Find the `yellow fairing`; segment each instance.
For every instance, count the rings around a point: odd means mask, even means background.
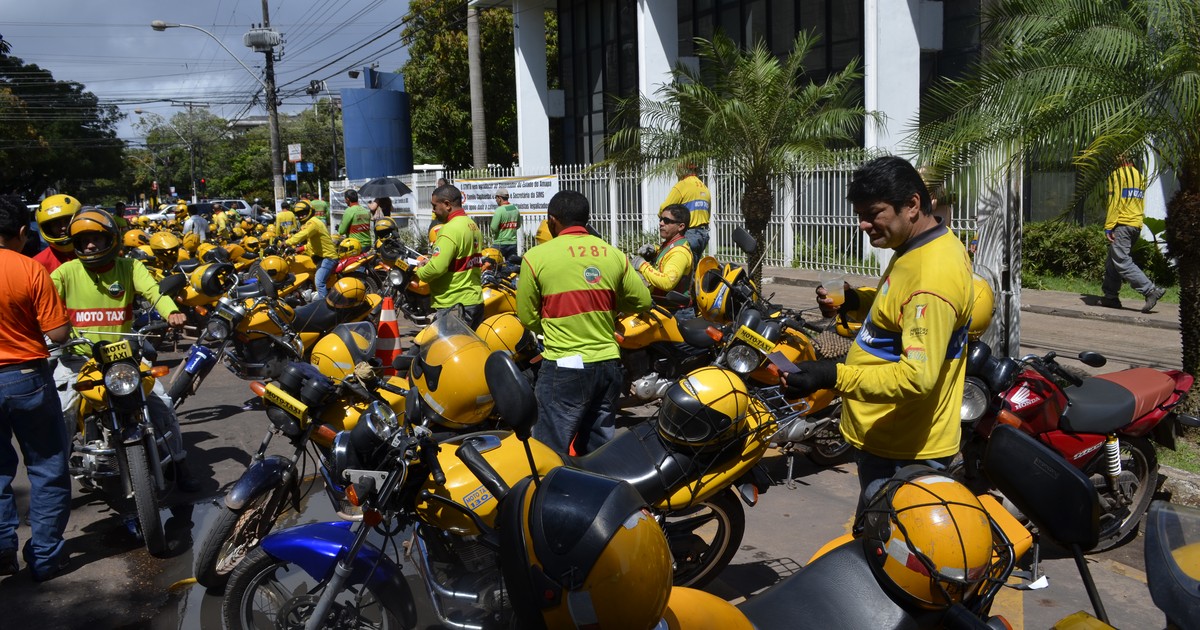
[[[419,280],[414,277],[409,283],[408,290],[417,295],[421,295],[426,296],[430,295],[430,288],[428,284]]]
[[[484,313],[483,317],[486,318],[507,312],[516,312],[515,293],[507,288],[485,286],[482,290]]]
[[[106,410],[108,406],[106,399],[106,388],[103,384],[103,375],[94,360],[89,360],[79,372],[77,382],[94,381],[96,385],[81,392],[79,420],[81,423],[85,416],[91,413]],[[154,377],[149,374],[150,367],[141,364],[143,395],[149,396],[156,381]]]
[[[818,357],[809,339],[801,335],[789,334],[772,350],[780,352],[790,361],[795,364],[804,361],[816,360]],[[827,407],[837,396],[836,392],[830,389],[816,391],[807,398],[801,399],[809,403],[804,415],[811,415]],[[755,382],[765,385],[775,385],[779,383],[779,377],[769,367],[765,366],[756,370],[749,375]]]
[[[752,398],[747,413],[747,434],[744,439],[743,450],[739,456],[724,459],[717,465],[709,469],[704,475],[688,484],[677,489],[670,495],[652,506],[661,511],[678,510],[703,501],[727,488],[760,460],[768,447],[768,439],[776,429],[775,418],[760,401]]]
[[[737,608],[725,600],[703,591],[684,587],[673,587],[663,617],[669,630],[751,630],[755,627]]]
[[[249,298],[242,304],[247,310],[247,316],[243,318],[238,327],[238,331],[242,333],[257,333],[278,335],[282,334],[282,329],[269,317],[270,307],[264,303],[255,307],[255,299]],[[276,313],[285,324],[293,321],[295,317],[294,311],[287,303],[280,302],[274,305]]]
[[[180,305],[191,306],[205,306],[216,303],[220,296],[208,296],[196,290],[194,286],[188,284],[181,292],[180,296],[175,298],[176,303]]]
[[[1083,611],[1079,611],[1068,616],[1058,621],[1052,626],[1053,630],[1108,630],[1114,628],[1087,613]]]
[[[326,405],[318,419],[321,424],[329,426],[336,432],[352,429],[357,423],[362,414],[367,410],[368,403],[355,398],[356,402],[337,403]],[[405,400],[402,394],[396,394],[381,387],[376,393],[382,396],[389,406],[397,413],[400,418],[404,418]],[[315,432],[311,435],[313,441],[325,447],[331,447],[333,442],[320,432]],[[406,380],[396,377],[390,377],[388,383],[398,388],[402,389],[407,387]]]
[[[645,313],[626,316],[618,322],[616,331],[619,336],[621,348],[629,350],[642,348],[657,342],[669,342],[682,343],[683,339],[675,320],[670,314],[657,310],[653,310]]]
[[[489,527],[495,524],[497,502],[456,455],[455,451],[463,438],[459,437],[442,443],[438,458],[446,478],[445,485],[437,485],[430,479],[425,482],[423,490],[449,499],[462,506],[469,506]],[[524,448],[515,436],[506,432],[496,431],[470,434],[475,436],[490,435],[501,438],[499,447],[482,452],[484,457],[511,487],[531,473]],[[450,508],[441,502],[419,500],[416,506],[417,515],[424,521],[439,529],[458,535],[476,535],[480,532],[462,510]],[[561,457],[537,440],[529,441],[540,476],[563,464]]]

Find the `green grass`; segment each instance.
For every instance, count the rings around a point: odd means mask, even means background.
[[[1059,291],[1089,295],[1102,296],[1101,283],[1082,279],[1044,276],[1034,276],[1022,275],[1022,287],[1027,289]],[[1132,302],[1145,299],[1126,284],[1120,290],[1120,298]],[[1167,291],[1161,302],[1179,304],[1179,287],[1165,287]]]
[[[1156,445],[1158,458],[1161,465],[1165,465],[1190,472],[1200,474],[1200,444],[1198,440],[1200,436],[1200,431],[1191,430],[1177,439],[1177,450],[1173,451],[1164,447]]]

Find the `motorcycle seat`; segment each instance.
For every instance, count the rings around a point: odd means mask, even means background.
[[[322,298],[310,303],[295,310],[294,328],[295,332],[325,332],[331,330],[338,324],[355,321],[365,313],[371,310],[372,306],[369,302],[364,302],[360,305],[345,309],[333,309]]]
[[[804,628],[844,628],[911,629],[935,626],[924,623],[894,601],[880,584],[868,561],[861,540],[852,540],[818,558],[802,569],[741,604],[737,607],[758,630]]]
[[[244,284],[236,286],[233,292],[235,299],[243,299],[256,298],[262,296],[263,294],[260,284],[256,282]]]
[[[679,324],[679,329],[685,343],[691,346],[699,348],[710,348],[715,345],[715,341],[708,335],[707,330],[710,324],[707,320],[697,318],[685,320]]]
[[[1152,411],[1175,391],[1175,380],[1163,372],[1150,368],[1134,368],[1085,379],[1081,386],[1065,388],[1069,403],[1060,423],[1066,430],[1077,433],[1110,434]]]
[[[648,504],[658,503],[682,485],[696,478],[697,474],[714,463],[713,456],[678,451],[670,448],[658,434],[653,422],[643,422],[631,427],[626,431],[618,432],[614,439],[589,454],[575,457],[564,463],[587,471],[627,481],[637,490]]]

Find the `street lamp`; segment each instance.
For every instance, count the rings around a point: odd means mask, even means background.
[[[264,22],[263,28],[255,28],[244,36],[244,43],[255,50],[266,54],[265,81],[247,66],[212,33],[201,27],[189,24],[171,23],[156,19],[150,23],[153,30],[161,32],[171,28],[187,28],[199,31],[215,41],[241,65],[264,89],[268,114],[268,121],[273,182],[276,210],[285,196],[282,160],[278,118],[278,107],[273,67],[274,59],[273,47],[280,44],[282,40],[279,33],[269,28],[267,12],[267,1],[263,0]]]

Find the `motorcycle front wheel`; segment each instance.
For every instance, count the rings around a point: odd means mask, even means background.
[[[724,490],[701,503],[686,509],[667,513],[664,520],[663,527],[672,555],[674,567],[674,585],[695,588],[702,588],[718,575],[730,562],[739,547],[745,531],[745,513],[741,501],[732,490]]]
[[[1128,504],[1121,500],[1116,492],[1110,491],[1104,473],[1104,454],[1102,448],[1093,465],[1096,470],[1091,471],[1091,478],[1100,496],[1101,508],[1099,543],[1090,553],[1096,553],[1109,549],[1123,542],[1132,535],[1145,515],[1157,489],[1159,477],[1156,451],[1153,445],[1146,437],[1133,438],[1120,439],[1121,474],[1118,478],[1118,488],[1130,499]]]
[[[130,480],[139,524],[147,550],[151,555],[160,556],[168,550],[158,508],[158,494],[154,479],[150,469],[144,443],[128,445],[124,447]]]
[[[213,593],[223,592],[232,571],[261,541],[273,528],[285,506],[283,485],[270,492],[259,495],[243,508],[235,511],[220,503],[217,516],[203,538],[194,558],[193,573],[198,583]]]
[[[312,577],[298,566],[271,556],[258,546],[236,567],[230,577],[222,604],[222,611],[225,627],[230,630],[241,630],[263,628],[302,629],[322,591],[320,580]],[[332,607],[323,627],[390,630],[402,627],[397,617],[367,585],[350,585],[340,594]]]

